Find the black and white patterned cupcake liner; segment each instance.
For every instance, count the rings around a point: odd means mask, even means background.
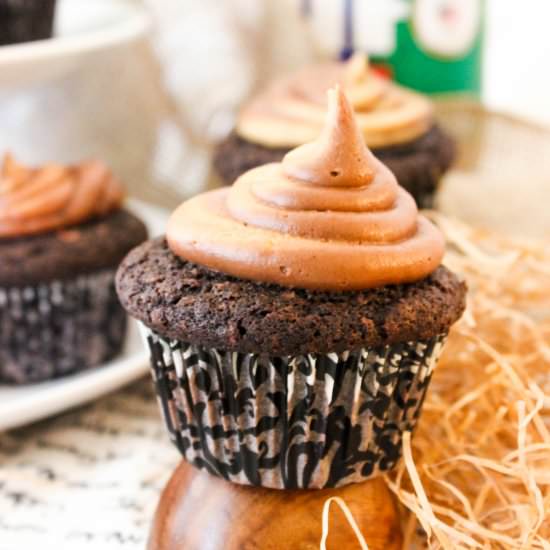
[[[98,365],[119,353],[125,338],[127,317],[118,300],[114,284],[115,269],[109,269],[63,281],[56,281],[35,286],[0,288],[0,383],[18,384],[51,379]]]
[[[394,467],[400,458],[402,434],[415,428],[434,367],[446,338],[440,335],[428,341],[410,342],[351,352],[282,357],[219,351],[176,341],[168,341],[143,326],[144,337],[150,350],[153,377],[163,415],[171,438],[185,459],[197,467],[236,483],[282,489],[337,487],[365,480]]]

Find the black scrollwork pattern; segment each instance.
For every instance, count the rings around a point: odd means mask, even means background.
[[[145,335],[151,354],[152,371],[162,412],[171,437],[185,459],[197,467],[236,483],[275,488],[316,488],[335,487],[365,480],[394,467],[400,458],[402,434],[415,428],[432,372],[446,337],[442,334],[425,342],[410,342],[352,352],[283,357],[227,352],[165,340],[145,328]]]

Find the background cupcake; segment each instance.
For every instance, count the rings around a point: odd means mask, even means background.
[[[53,32],[54,15],[56,0],[0,0],[0,45],[4,45],[25,42],[50,38]]]
[[[290,149],[315,139],[322,127],[324,118],[324,90],[339,82],[345,89],[356,113],[357,122],[368,146],[394,173],[399,183],[412,194],[420,207],[431,207],[440,178],[450,166],[454,157],[454,146],[451,138],[441,130],[434,120],[432,105],[428,98],[397,85],[369,68],[367,58],[359,54],[346,63],[327,63],[308,67],[283,79],[276,81],[255,97],[242,109],[234,132],[215,151],[214,168],[225,184],[230,184],[239,176],[250,169],[266,163],[280,161]]]
[[[288,153],[283,162],[258,167],[238,179],[233,187],[200,195],[180,206],[170,220],[166,239],[149,240],[126,256],[117,275],[117,290],[126,309],[143,323],[161,405],[170,434],[186,460],[209,472],[235,482],[277,488],[332,487],[362,480],[393,467],[399,458],[402,432],[414,429],[433,368],[450,326],[459,318],[464,308],[465,286],[440,264],[445,245],[438,230],[418,214],[413,198],[398,185],[392,173],[368,151],[343,92],[333,90],[327,124],[319,140]]]
[[[0,175],[0,383],[21,383],[45,380],[97,365],[117,354],[121,348],[125,337],[126,316],[117,299],[114,287],[114,272],[119,262],[130,249],[148,237],[144,224],[122,208],[124,194],[120,185],[105,166],[98,162],[88,162],[69,167],[50,164],[34,170],[15,163],[11,156],[6,156]]]

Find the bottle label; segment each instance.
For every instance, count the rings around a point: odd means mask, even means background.
[[[309,37],[316,50],[324,56],[347,58],[355,51],[366,51],[373,61],[404,85],[430,93],[453,92],[468,92],[479,95],[481,88],[481,72],[485,0],[298,0],[300,11]]]

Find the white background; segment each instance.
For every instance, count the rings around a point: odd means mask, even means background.
[[[530,118],[550,124],[550,0],[489,0],[488,5],[486,53],[484,77],[485,101],[492,107],[517,113]]]

